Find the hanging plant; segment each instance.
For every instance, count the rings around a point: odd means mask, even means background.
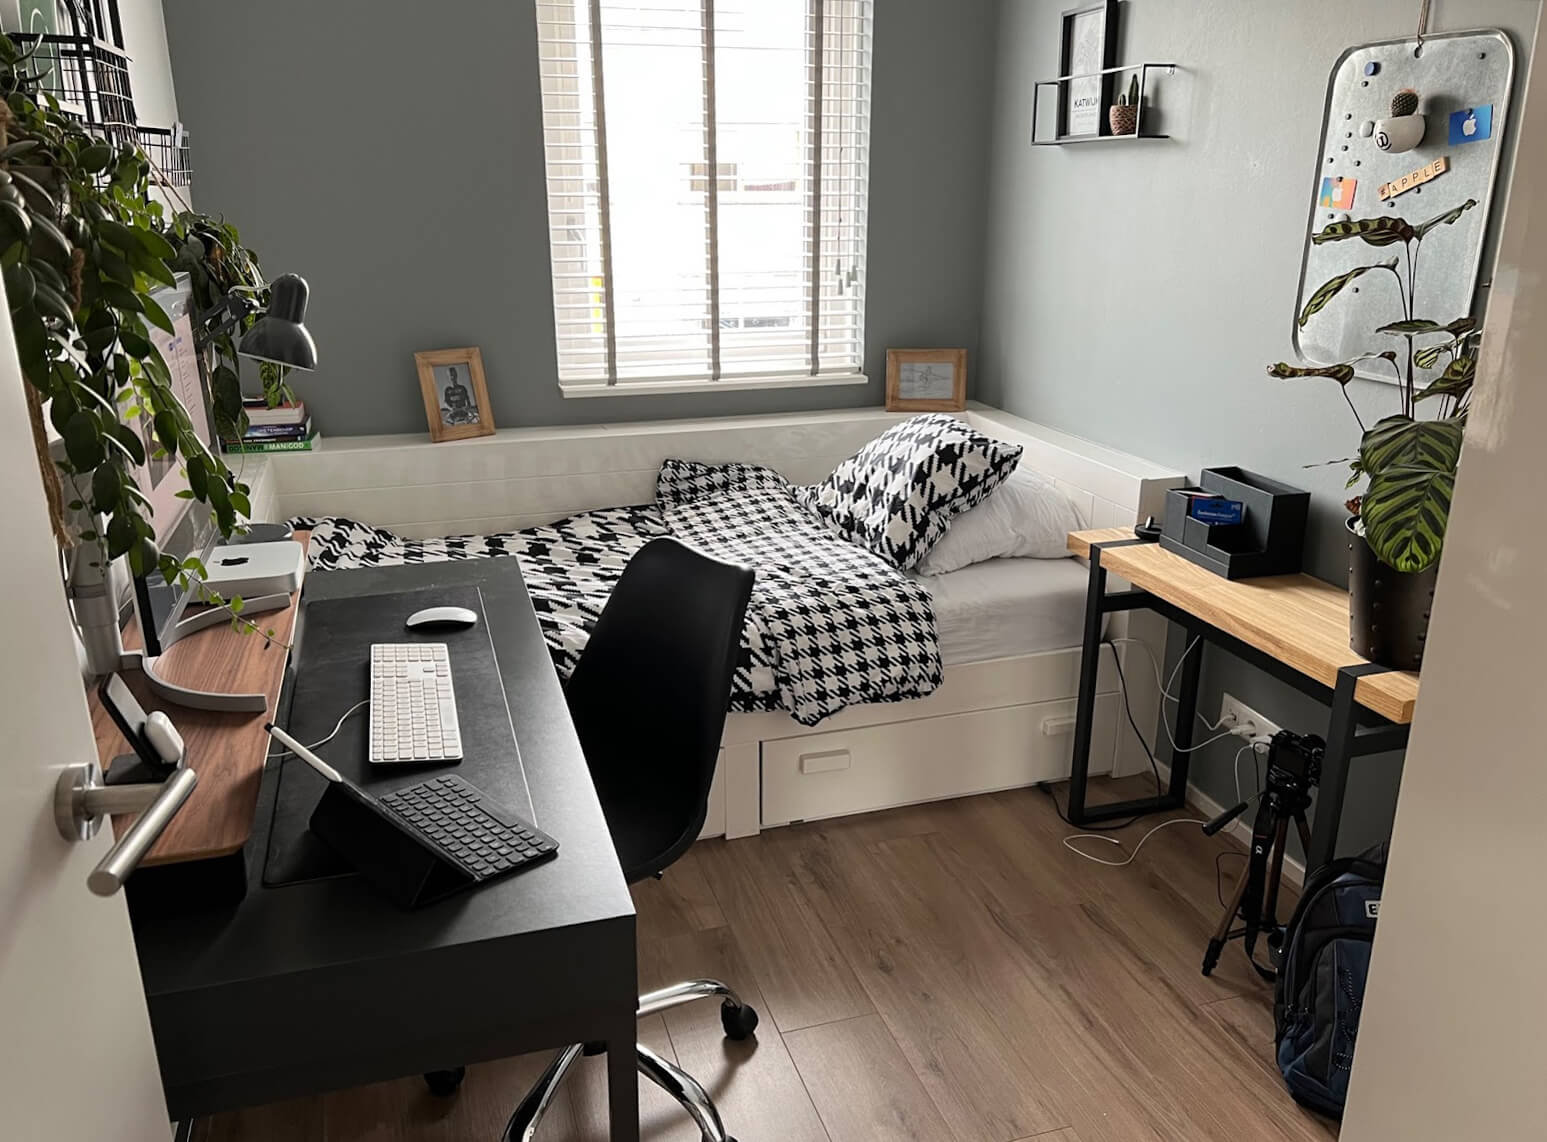
[[[174,268],[189,274],[193,311],[202,317],[223,309],[229,319],[208,334],[208,346],[214,357],[210,373],[211,407],[216,432],[223,438],[240,438],[248,428],[241,383],[241,361],[235,347],[269,304],[269,289],[254,251],[244,246],[235,225],[187,209],[174,217],[169,233],[177,249]],[[264,397],[270,407],[296,399],[286,380],[289,369],[271,362],[261,362],[258,371]]]
[[[176,285],[175,270],[188,267],[189,241],[209,228],[230,238],[218,258],[234,263],[234,273],[262,286],[255,262],[227,226],[191,214],[166,222],[163,208],[149,193],[150,162],[134,147],[116,148],[88,133],[40,87],[46,74],[32,68],[31,53],[0,35],[0,257],[18,356],[26,382],[46,482],[54,494],[54,527],[62,540],[98,544],[104,560],[125,556],[136,574],[160,573],[186,587],[203,576],[197,560],[178,561],[157,549],[151,506],[134,473],[151,458],[181,465],[187,476],[188,496],[207,505],[223,537],[230,537],[250,511],[249,490],[201,440],[173,388],[169,368],[149,336],[150,326],[172,334],[172,322],[152,295],[157,288]],[[66,454],[54,471],[43,439],[42,412],[44,405]],[[98,518],[71,537],[64,524],[64,508]],[[234,345],[229,337],[215,348],[222,365],[234,371]],[[207,300],[220,283],[212,281],[199,302]]]

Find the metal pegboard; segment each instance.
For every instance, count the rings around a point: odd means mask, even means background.
[[[1310,239],[1331,223],[1386,215],[1400,217],[1416,226],[1474,198],[1477,204],[1452,225],[1435,228],[1421,246],[1413,315],[1444,323],[1472,312],[1509,117],[1516,53],[1506,32],[1493,29],[1441,34],[1355,46],[1341,56],[1331,72],[1293,327],[1294,346],[1303,360],[1326,365],[1384,349],[1406,349],[1401,338],[1374,334],[1375,328],[1403,317],[1396,277],[1384,272],[1367,274],[1350,285],[1301,328],[1297,320],[1308,300],[1326,280],[1355,267],[1397,258],[1405,281],[1408,255],[1402,243],[1376,248],[1358,239],[1315,245]],[[1371,125],[1390,116],[1392,96],[1404,87],[1416,90],[1427,127],[1421,144],[1404,153],[1389,153],[1378,148]],[[1479,141],[1450,143],[1451,114],[1492,105],[1490,137]],[[1382,202],[1379,189],[1444,157],[1450,169],[1430,181]],[[1321,205],[1323,178],[1355,179],[1352,208]],[[1390,370],[1360,370],[1361,375],[1391,381]]]

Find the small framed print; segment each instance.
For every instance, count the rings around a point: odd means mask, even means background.
[[[1061,24],[1060,77],[1080,76],[1059,83],[1058,139],[1094,138],[1107,133],[1107,109],[1113,102],[1113,75],[1098,73],[1115,66],[1118,14],[1116,0],[1102,0],[1063,12]]]
[[[474,347],[415,353],[415,358],[432,441],[437,442],[463,439],[493,434],[495,430],[480,350]]]
[[[887,351],[886,407],[888,411],[926,412],[933,411],[962,411],[966,404],[967,353],[965,349],[903,349]]]

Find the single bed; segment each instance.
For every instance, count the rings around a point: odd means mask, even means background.
[[[453,447],[364,438],[272,465],[271,518],[298,517],[321,526],[312,538],[318,567],[518,555],[560,673],[581,653],[586,633],[632,550],[664,530],[659,506],[599,507],[649,499],[666,458],[685,455],[756,460],[798,484],[812,483],[900,417],[860,411],[558,429],[518,429]],[[999,559],[936,577],[914,577],[937,622],[943,679],[923,696],[847,703],[812,723],[794,718],[748,645],[745,678],[732,701],[705,835],[740,837],[782,824],[1067,777],[1087,572],[1075,559]],[[1090,526],[1117,526],[1156,511],[1166,489],[1186,482],[1183,475],[995,410],[972,408],[962,418],[992,436],[1025,445],[1022,467],[1053,477]],[[1147,766],[1141,743],[1125,729],[1111,653],[1102,654],[1091,771],[1137,772]],[[1153,724],[1159,700],[1148,670],[1127,671],[1138,723]],[[1137,634],[1138,620],[1118,614],[1111,634]],[[1159,652],[1165,633],[1157,624],[1141,636]],[[370,529],[336,518],[351,514],[387,525]],[[488,504],[481,516],[467,511],[470,503]]]

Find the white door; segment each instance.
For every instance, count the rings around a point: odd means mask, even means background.
[[[1448,530],[1413,733],[1403,770],[1388,869],[1342,1135],[1343,1142],[1453,1142],[1460,1139],[1526,1140],[1547,1137],[1547,992],[1542,973],[1547,921],[1542,902],[1547,853],[1547,769],[1541,741],[1547,613],[1542,587],[1547,541],[1542,516],[1547,407],[1547,84],[1534,67],[1518,129],[1517,162],[1504,220],[1470,421]]]
[[[111,830],[104,827],[92,841],[75,845],[62,840],[53,821],[51,799],[59,769],[95,759],[95,749],[26,408],[7,305],[0,303],[0,535],[4,536],[0,590],[0,954],[0,1138],[17,1142],[167,1142],[170,1132],[130,926],[122,894],[100,899],[87,889],[87,875],[111,843]]]

